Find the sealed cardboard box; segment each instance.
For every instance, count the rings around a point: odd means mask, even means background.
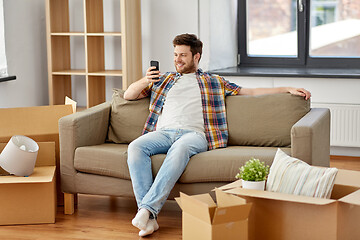
[[[31,138],[37,142],[55,142],[55,155],[57,170],[56,174],[58,181],[58,199],[60,203],[64,200],[63,199],[60,189],[60,162],[59,139],[59,135],[58,120],[62,117],[73,113],[73,107],[70,105],[55,105],[51,106],[24,107],[20,108],[0,108],[0,143],[7,143],[12,136],[17,135],[24,135]]]
[[[55,157],[55,142],[38,142],[39,150],[34,172],[29,177],[5,176],[0,176],[0,225],[27,224],[54,223],[56,214],[56,206]],[[0,146],[0,151],[4,148],[6,144],[2,143]]]
[[[223,240],[230,239],[240,239],[238,240],[248,239],[248,217],[252,204],[239,197],[224,193],[221,191],[216,191],[217,205],[213,200],[209,194],[205,194],[190,196],[180,192],[180,197],[175,199],[183,211],[182,216],[182,239],[186,240],[199,239],[205,240],[210,239],[214,240],[219,239]]]
[[[241,188],[241,181],[237,181],[233,183],[220,188],[225,192],[240,196],[248,202],[253,203],[253,207],[249,217],[249,239],[264,239],[275,240],[288,239],[295,240],[299,239],[334,240],[360,239],[360,230],[359,226],[360,220],[360,172],[340,169],[336,177],[333,191],[330,199],[324,199],[271,192],[246,189]]]

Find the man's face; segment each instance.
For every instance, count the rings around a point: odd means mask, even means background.
[[[174,62],[177,72],[184,74],[189,73],[194,73],[197,69],[200,54],[198,53],[193,56],[191,51],[190,50],[190,46],[182,45],[176,45],[174,49]]]

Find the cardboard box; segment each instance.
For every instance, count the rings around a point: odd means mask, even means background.
[[[190,196],[180,192],[180,198],[175,199],[183,211],[182,214],[182,239],[187,240],[200,239],[205,240],[210,239],[214,240],[219,239],[223,240],[230,239],[238,239],[236,240],[248,239],[247,233],[248,227],[248,217],[252,203],[247,203],[244,199],[224,193],[221,191],[216,191],[217,205],[213,200],[209,194],[205,194]]]
[[[57,171],[56,174],[57,178],[58,200],[59,204],[63,203],[63,197],[60,185],[60,162],[59,139],[59,133],[58,122],[61,117],[71,114],[73,111],[72,105],[55,105],[51,106],[26,107],[20,108],[0,108],[0,143],[7,143],[13,135],[24,135],[29,137],[38,142],[55,142],[55,155]]]
[[[27,224],[54,223],[56,214],[56,200],[55,161],[55,142],[41,142],[43,143],[38,143],[39,149],[37,160],[33,174],[28,177],[6,176],[0,176],[0,225]],[[0,144],[0,148],[2,151],[6,144]]]
[[[295,240],[299,239],[334,240],[360,239],[360,172],[340,169],[336,177],[331,199],[324,199],[301,196],[263,191],[245,189],[241,188],[241,181],[237,181],[233,183],[220,188],[225,192],[240,196],[254,205],[249,216],[249,239],[264,239],[275,240],[288,239]]]

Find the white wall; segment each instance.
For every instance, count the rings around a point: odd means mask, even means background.
[[[142,38],[143,60],[143,72],[145,73],[149,65],[150,60],[158,60],[160,63],[160,72],[175,71],[173,60],[173,49],[172,40],[176,35],[184,33],[192,33],[197,35],[199,34],[198,11],[198,1],[196,0],[146,0],[141,0],[142,8],[141,6],[142,16]]]
[[[227,77],[227,79],[236,83],[244,87],[278,87],[285,86],[302,87],[307,89],[311,92],[312,96],[311,101],[314,103],[328,103],[351,104],[360,104],[360,96],[359,92],[360,86],[360,79],[352,79],[318,78],[303,78],[269,77]]]
[[[5,47],[4,28],[4,21],[3,0],[0,0],[0,77],[7,76],[7,65]]]
[[[48,105],[48,97],[46,39],[45,16],[45,0],[4,0],[5,18],[6,53],[7,53],[9,73],[17,76],[17,80],[6,82],[0,82],[0,107],[14,107]],[[209,34],[217,34],[210,31],[210,25],[205,22],[210,16],[202,11],[210,10],[210,6],[204,0],[142,0],[142,31],[143,53],[143,72],[147,69],[150,60],[159,60],[161,72],[174,71],[172,39],[179,33],[195,33],[204,39],[204,52],[203,60],[209,59]],[[229,79],[236,82],[245,87],[263,87],[292,86],[305,87],[312,92],[312,101],[318,103],[360,104],[360,95],[358,91],[360,87],[360,79],[340,79],[278,78],[238,77],[230,77]],[[345,149],[346,155],[360,156],[358,148]],[[342,155],[341,149],[333,153]]]
[[[234,8],[228,7],[221,7],[224,0],[184,0],[180,1],[174,0],[142,0],[142,23],[143,73],[148,68],[150,60],[160,60],[160,70],[163,72],[175,70],[173,62],[173,50],[172,41],[175,36],[182,33],[193,33],[201,37],[204,44],[204,50],[200,66],[204,69],[219,68],[219,63],[213,59],[219,59],[218,54],[231,54],[234,44],[227,41],[222,44],[218,37],[229,39],[234,37],[235,33],[228,36],[216,33],[221,27],[221,15],[234,14]],[[6,50],[7,54],[9,73],[17,76],[15,81],[0,83],[0,107],[18,107],[44,105],[48,105],[47,58],[46,51],[45,0],[35,0],[31,1],[21,0],[4,0],[5,19]],[[83,0],[71,0],[69,12],[71,31],[83,31],[83,10],[78,11],[83,7]],[[79,38],[71,38],[71,60],[72,68],[84,68],[85,61],[84,44],[83,39]],[[80,105],[85,105],[86,101],[85,84],[85,77],[74,76],[72,81],[73,97]],[[110,20],[120,16],[113,16],[116,11],[109,11],[105,18],[105,30],[110,25],[117,25]],[[111,87],[121,87],[121,84],[107,80],[107,101],[111,96]],[[122,51],[119,44],[117,49],[111,49],[105,48],[106,56],[110,55],[112,51]],[[222,48],[218,51],[214,50],[210,51],[210,45],[218,44]],[[227,65],[233,65],[237,61],[230,55]],[[112,0],[104,0],[104,6],[111,5]],[[224,14],[211,14],[217,9]],[[210,66],[210,57],[216,65]],[[120,26],[113,26],[117,31]],[[231,2],[235,0],[226,0]]]
[[[4,0],[4,7],[6,51],[8,63],[8,73],[16,76],[17,80],[6,82],[0,82],[0,107],[19,107],[49,105],[48,95],[47,62],[46,31],[45,6],[45,0]],[[160,71],[174,71],[172,39],[177,35],[185,32],[199,35],[198,18],[198,0],[193,0],[142,0],[143,60],[143,72],[147,69],[150,60],[160,60]],[[83,15],[79,14],[78,8],[82,8],[82,0],[72,0],[70,4],[70,27],[71,31],[83,31]],[[72,49],[83,49],[84,45],[80,38],[73,38],[71,42],[71,56],[73,68],[84,68],[84,51]],[[78,101],[78,105],[85,105],[86,100],[85,91],[85,78],[75,76],[72,82],[73,90],[73,98]],[[107,83],[107,101],[111,96],[111,87],[120,87],[122,86],[111,79]],[[113,18],[112,14],[107,14],[105,21],[106,29]],[[112,4],[110,0],[104,0],[104,6]],[[108,57],[112,50],[105,49]],[[121,51],[120,47],[113,51]],[[120,26],[114,26],[115,30]]]
[[[5,40],[9,75],[16,75],[17,79],[13,81],[5,82],[0,82],[0,107],[22,107],[29,106],[48,105],[47,64],[46,34],[45,21],[45,0],[4,0]]]

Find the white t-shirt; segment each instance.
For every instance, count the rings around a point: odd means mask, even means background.
[[[172,129],[176,128],[187,129],[195,131],[205,133],[203,114],[201,96],[200,89],[194,72],[189,74],[183,74],[175,83],[171,88],[168,93],[165,100],[162,111],[158,119],[157,125],[157,129]]]

